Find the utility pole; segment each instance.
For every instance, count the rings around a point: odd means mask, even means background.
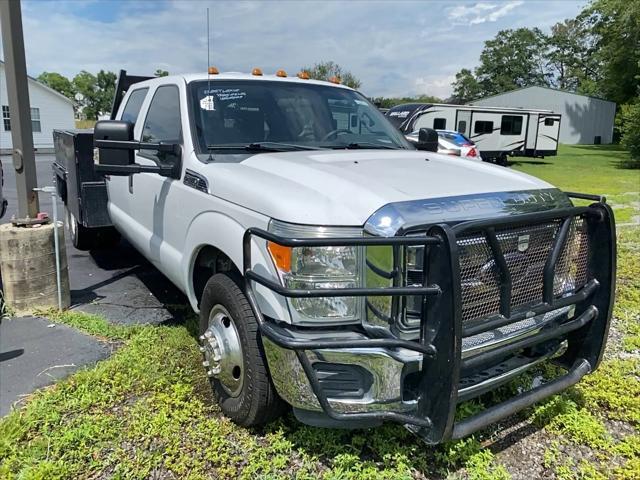
[[[0,26],[2,30],[2,40],[5,60],[6,80],[13,147],[12,153],[13,163],[16,173],[16,179],[18,199],[18,223],[28,219],[35,219],[39,211],[39,203],[37,194],[34,190],[37,186],[37,178],[33,143],[29,96],[21,12],[21,4],[19,0],[0,0]]]

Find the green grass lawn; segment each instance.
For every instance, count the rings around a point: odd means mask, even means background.
[[[471,480],[504,480],[512,477],[569,480],[637,480],[640,469],[640,242],[640,228],[620,229],[618,285],[612,340],[602,367],[575,387],[515,417],[530,430],[505,442],[493,427],[465,440],[430,448],[400,426],[388,425],[370,430],[326,430],[301,425],[290,415],[261,429],[244,429],[222,417],[212,398],[194,337],[195,319],[191,317],[185,325],[116,327],[97,317],[75,312],[48,313],[53,322],[62,322],[120,346],[112,357],[35,393],[21,409],[0,420],[0,479],[125,478],[186,479],[273,479],[282,478],[343,480],[467,478]],[[636,188],[638,171],[618,170],[614,164],[624,154],[604,148],[562,147],[560,156],[545,164],[521,163],[515,167],[546,179],[564,189],[607,194],[620,203]],[[463,413],[471,413],[531,383],[533,376],[528,376],[490,395],[462,406]],[[539,465],[538,477],[522,476],[521,464]]]
[[[512,159],[512,168],[536,176],[566,191],[605,195],[614,209],[617,223],[640,223],[640,169],[623,168],[628,157],[628,153],[618,145],[585,146],[577,146],[561,145],[558,152],[558,156],[541,159]]]

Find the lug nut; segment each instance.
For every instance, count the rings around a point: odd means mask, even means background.
[[[209,367],[209,365],[210,365],[208,361],[207,362],[206,360],[202,362],[203,367]]]
[[[212,377],[214,374],[213,370],[208,370],[207,373],[208,377]]]
[[[204,341],[205,340],[205,336],[203,335],[202,335],[199,337],[200,341]]]
[[[207,350],[205,348],[204,346],[200,346],[199,349],[200,352],[203,353]]]
[[[213,375],[217,375],[221,372],[221,368],[220,365],[215,365],[217,366],[212,367],[212,369],[208,371],[212,372]]]
[[[211,331],[207,330],[204,335],[207,339],[211,339],[212,335]]]

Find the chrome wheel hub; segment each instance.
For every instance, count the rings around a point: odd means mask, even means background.
[[[226,309],[221,305],[215,305],[210,312],[207,330],[200,337],[200,349],[204,357],[203,365],[207,370],[208,376],[217,379],[223,388],[229,395],[234,397],[238,396],[242,388],[244,372],[243,354],[239,336],[233,319]]]

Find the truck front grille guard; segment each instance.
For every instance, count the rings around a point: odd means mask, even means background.
[[[615,225],[611,209],[601,198],[589,195],[568,193],[570,197],[597,201],[589,206],[564,208],[555,210],[465,222],[452,226],[441,224],[428,227],[424,236],[328,238],[288,238],[257,228],[248,228],[243,237],[243,265],[246,293],[263,335],[279,346],[295,352],[324,413],[334,420],[383,420],[404,424],[429,443],[436,443],[465,436],[571,386],[598,366],[604,350],[612,310],[616,262]],[[425,245],[424,280],[422,286],[370,288],[309,289],[290,289],[252,270],[251,249],[252,236],[290,247],[353,246],[391,245],[398,246]],[[511,313],[506,307],[499,315],[472,329],[463,328],[461,316],[462,307],[457,237],[463,233],[483,232],[492,248],[501,281],[501,304],[506,306],[511,293],[511,286],[504,258],[495,237],[495,229],[544,222],[550,220],[562,221],[546,261],[543,279],[543,298],[525,311]],[[422,297],[423,305],[419,341],[404,340],[396,337],[342,341],[338,340],[297,340],[285,335],[275,323],[264,318],[256,300],[252,282],[256,282],[287,298],[418,295]],[[319,382],[305,351],[316,349],[351,349],[360,347],[404,348],[423,354],[419,385],[420,395],[415,412],[410,414],[387,411],[340,413],[332,407]],[[519,350],[535,346],[553,339],[566,339],[568,343],[566,353],[554,360],[568,372],[547,383],[520,394],[471,417],[455,422],[459,383],[462,369],[477,367]],[[575,318],[556,327],[463,360],[461,354],[463,336],[485,332],[516,321],[571,305],[575,306]],[[554,271],[563,250],[569,226],[575,217],[582,217],[586,223],[589,242],[587,283],[575,293],[558,299],[553,293]]]

